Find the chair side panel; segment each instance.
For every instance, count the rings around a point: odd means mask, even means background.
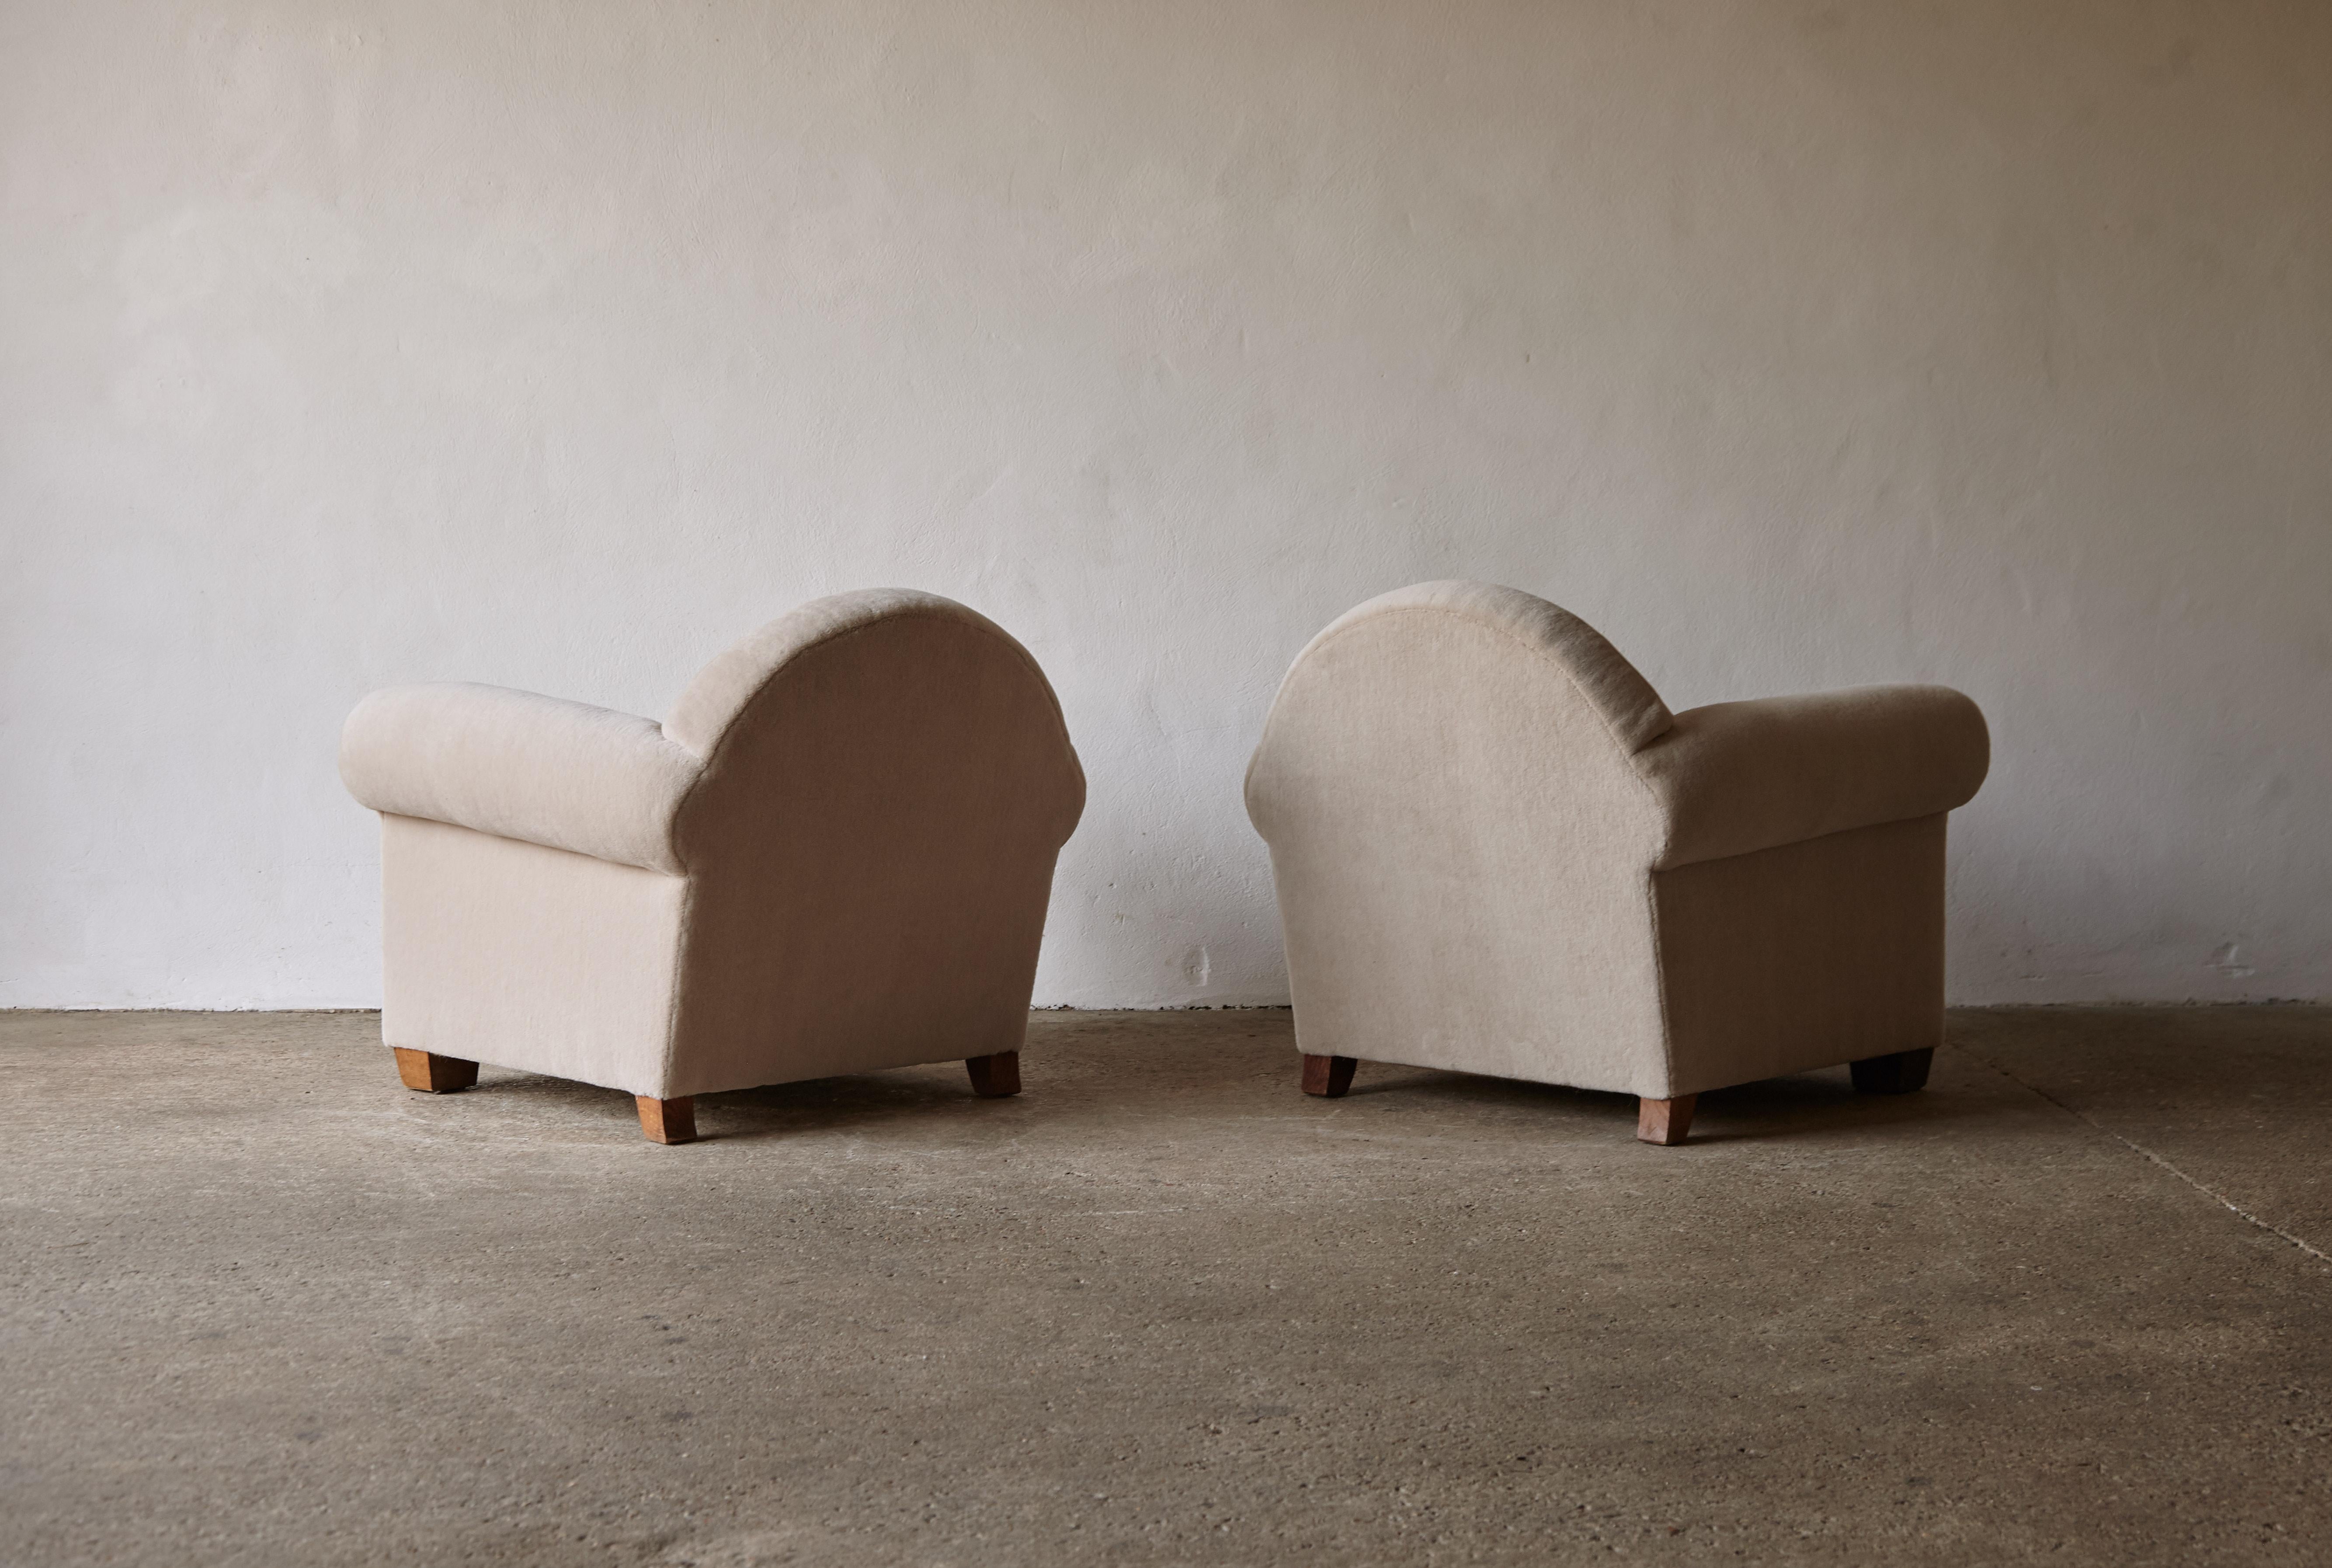
[[[1945,815],[1937,814],[1659,872],[1654,876],[1673,1059],[1670,1094],[1691,1093],[1940,1043],[1944,997]]]
[[[1448,614],[1422,611],[1377,617],[1314,647],[1288,676],[1249,778],[1250,811],[1270,842],[1300,1045],[1305,1051],[1637,1093],[1660,1075],[1663,1058],[1646,870],[1658,828],[1647,795],[1601,719],[1566,676],[1493,628]]]
[[[385,1043],[660,1096],[676,1093],[664,1079],[674,969],[688,883],[684,879],[432,821],[383,815]]]

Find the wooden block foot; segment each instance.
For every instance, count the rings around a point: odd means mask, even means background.
[[[479,1069],[478,1063],[404,1047],[392,1047],[401,1082],[411,1090],[432,1093],[451,1093],[474,1085]]]
[[[1934,1051],[1933,1047],[1858,1060],[1849,1065],[1854,1089],[1868,1094],[1906,1094],[1922,1090],[1928,1079]]]
[[[1305,1094],[1324,1097],[1340,1097],[1346,1094],[1352,1083],[1358,1059],[1347,1056],[1303,1054],[1301,1085]]]
[[[664,1144],[682,1144],[695,1141],[697,1135],[694,1123],[693,1096],[662,1099],[642,1095],[636,1097],[643,1133],[650,1140]]]
[[[1010,1051],[964,1059],[973,1092],[980,1097],[1007,1097],[1020,1093],[1021,1085],[1018,1051]]]
[[[1639,1140],[1661,1146],[1677,1146],[1686,1142],[1696,1104],[1696,1095],[1687,1095],[1668,1099],[1639,1098]]]

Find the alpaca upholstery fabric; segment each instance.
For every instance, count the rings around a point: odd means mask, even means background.
[[[919,591],[881,588],[815,600],[714,658],[663,723],[496,687],[442,684],[375,693],[354,710],[342,735],[341,774],[358,801],[383,814],[385,1043],[602,1085],[656,1099],[1017,1050],[1022,1040],[1056,853],[1081,817],[1085,783],[1052,688],[1024,648],[965,606]]]
[[[1438,581],[1388,593],[1338,617],[1302,651],[1283,684],[1246,779],[1248,816],[1270,847],[1302,1052],[1501,1076],[1666,1099],[1791,1071],[1935,1046],[1942,1020],[1945,813],[1971,798],[1989,769],[1989,734],[1975,703],[1944,687],[1901,685],[1670,711],[1639,674],[1585,622],[1529,594],[1488,584]]]

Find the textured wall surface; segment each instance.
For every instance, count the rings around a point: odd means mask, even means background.
[[[1284,666],[1312,631],[1359,598],[1420,578],[1477,576],[1542,592],[1604,629],[1676,705],[1864,681],[1940,680],[1974,694],[1994,725],[1993,779],[1954,825],[1952,990],[1957,1000],[2320,997],[2332,984],[2332,8],[2308,3],[1631,1],[1592,3],[519,3],[77,4],[0,11],[0,1005],[364,1004],[378,998],[375,828],[334,776],[339,718],[376,684],[469,677],[658,714],[714,650],[808,596],[904,584],[961,598],[1018,633],[1054,675],[1092,779],[1092,807],[1063,861],[1038,1000],[1094,1006],[1284,999],[1265,855],[1241,813],[1238,778]]]

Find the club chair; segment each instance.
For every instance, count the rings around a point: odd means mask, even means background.
[[[1343,1095],[1360,1059],[1447,1069],[1637,1095],[1645,1142],[1681,1144],[1701,1091],[1847,1062],[1857,1089],[1892,1094],[1923,1087],[1943,1021],[1945,813],[1972,798],[1989,769],[1988,730],[1975,703],[1946,687],[1893,685],[1709,705],[1673,715],[1643,677],[1591,626],[1554,605],[1509,588],[1438,581],[1388,593],[1338,617],[1303,649],[1282,685],[1246,779],[1248,816],[1271,851],[1307,1093]]]
[[[1018,1061],[1056,854],[1081,816],[1085,782],[1052,688],[1027,651],[999,627],[962,605],[925,593],[883,588],[806,604],[722,654],[697,676],[664,722],[498,687],[449,683],[381,691],[361,702],[346,723],[339,763],[349,791],[383,821],[385,1036],[407,1087],[442,1094],[471,1085],[483,1061],[633,1094],[645,1134],[662,1143],[694,1138],[693,1097],[719,1091],[961,1058],[982,1096],[1018,1092]]]

